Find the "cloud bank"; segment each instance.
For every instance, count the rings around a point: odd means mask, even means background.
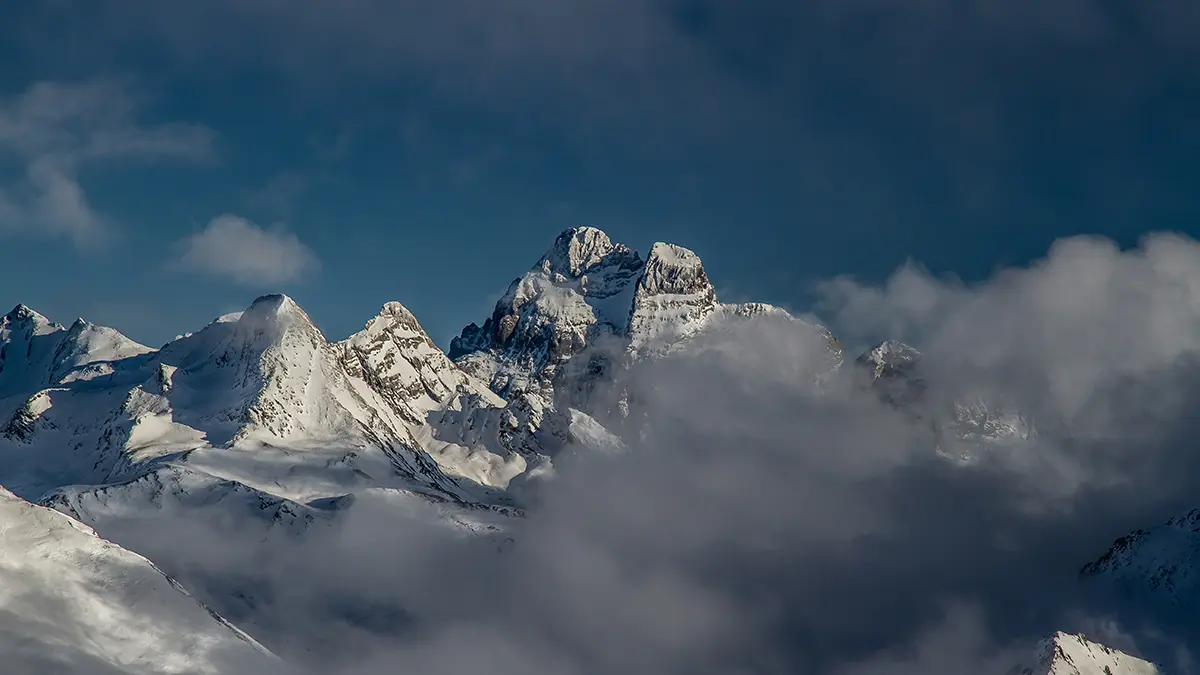
[[[320,270],[320,263],[314,252],[293,234],[282,228],[264,229],[250,221],[232,214],[223,214],[211,220],[204,229],[177,243],[179,254],[177,262],[183,269],[246,285],[257,286],[298,282]]]
[[[702,359],[680,356],[645,365],[629,384],[647,421],[621,456],[565,455],[556,462],[559,474],[532,494],[528,515],[498,534],[469,537],[431,523],[420,509],[376,495],[360,499],[334,526],[264,543],[262,533],[210,514],[99,530],[149,557],[274,649],[317,671],[350,674],[385,672],[532,674],[680,673],[878,675],[1002,672],[1039,639],[1056,630],[1097,632],[1188,673],[1198,617],[1162,618],[1140,605],[1080,582],[1078,571],[1128,530],[1161,522],[1200,501],[1200,450],[1196,446],[1200,364],[1200,243],[1174,235],[1153,235],[1127,252],[1102,239],[1080,238],[1059,241],[1044,260],[973,286],[936,279],[909,265],[878,288],[841,278],[824,285],[826,317],[852,342],[900,333],[926,349],[930,387],[948,399],[978,391],[1011,402],[1037,423],[1037,434],[1012,443],[975,443],[968,464],[940,457],[930,425],[885,403],[852,376],[814,386],[812,375],[827,359],[824,338],[789,321],[758,320],[707,337]]]

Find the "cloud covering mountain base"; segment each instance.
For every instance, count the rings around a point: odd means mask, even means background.
[[[1127,252],[1104,240],[1081,238],[1058,242],[1043,261],[971,287],[905,266],[880,288],[841,278],[823,285],[820,311],[842,343],[854,353],[886,336],[918,344],[924,394],[912,405],[884,396],[852,361],[829,373],[830,338],[811,324],[771,313],[696,334],[684,348],[641,361],[619,373],[631,405],[620,453],[567,447],[554,457],[552,478],[524,483],[523,515],[455,525],[453,508],[393,487],[357,491],[351,498],[300,505],[327,513],[296,528],[229,517],[225,501],[127,518],[112,510],[80,515],[105,536],[144,554],[284,658],[322,673],[796,673],[833,674],[1003,672],[1055,631],[1083,632],[1113,648],[1148,657],[1176,673],[1191,673],[1200,618],[1078,573],[1122,535],[1192,510],[1200,500],[1200,450],[1195,445],[1200,355],[1200,243],[1172,235],[1154,235]],[[1018,411],[1031,430],[1017,437],[958,434],[939,417],[967,399]]]

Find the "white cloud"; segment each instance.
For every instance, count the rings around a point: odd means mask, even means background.
[[[15,232],[69,237],[78,247],[100,243],[109,228],[103,216],[94,210],[78,177],[81,168],[103,162],[171,160],[198,161],[211,158],[213,131],[200,125],[172,123],[155,125],[140,124],[136,118],[142,103],[128,85],[110,80],[99,79],[76,83],[38,82],[17,96],[0,100],[0,163],[11,162],[21,167],[20,177],[10,185],[0,185],[0,232]]]
[[[232,214],[223,214],[211,220],[203,230],[179,242],[180,254],[177,262],[185,269],[227,279],[246,285],[290,283],[298,281],[308,274],[319,271],[320,263],[314,252],[293,234],[282,228],[264,229],[250,221]]]

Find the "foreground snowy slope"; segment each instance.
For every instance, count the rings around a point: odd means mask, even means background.
[[[3,656],[2,672],[18,674],[35,673],[233,673],[275,668],[275,660],[259,644],[199,603],[144,558],[98,537],[91,529],[55,511],[31,504],[0,488],[0,652]]]
[[[1161,675],[1161,671],[1154,664],[1089,640],[1084,636],[1059,632],[1039,644],[1035,654],[1031,655],[1028,662],[1015,666],[1007,675]]]

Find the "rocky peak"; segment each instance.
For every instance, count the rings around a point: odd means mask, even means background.
[[[715,303],[715,292],[708,279],[699,256],[690,250],[673,244],[658,242],[653,245],[645,265],[645,269],[638,283],[638,297],[668,294],[681,295],[690,294],[710,296]]]
[[[388,302],[379,314],[368,322],[363,330],[351,336],[339,345],[347,372],[353,377],[360,379],[380,396],[402,418],[412,424],[422,424],[427,412],[447,402],[461,387],[469,386],[473,383],[433,342],[413,314],[399,302]]]
[[[672,343],[691,337],[700,331],[718,306],[717,295],[706,274],[699,256],[690,250],[676,245],[659,242],[653,245],[636,287],[627,329],[633,353],[640,354],[667,347]]]
[[[595,267],[610,261],[610,257],[637,257],[636,253],[624,245],[613,243],[605,232],[593,227],[574,227],[566,230],[557,237],[553,246],[534,267],[549,275],[560,275],[567,278],[579,278]]]
[[[472,354],[491,350],[504,352],[502,360],[520,365],[525,375],[535,375],[549,364],[567,358],[585,346],[596,329],[609,332],[623,332],[628,318],[634,285],[644,267],[638,253],[623,245],[613,243],[605,233],[595,228],[579,227],[566,230],[557,237],[554,245],[528,273],[513,281],[484,325],[470,324],[451,344],[450,354],[456,361]]]
[[[18,304],[9,312],[0,319],[0,330],[6,330],[12,332],[22,331],[34,335],[38,335],[53,332],[62,328],[25,304]]]
[[[382,308],[377,317],[385,317],[397,319],[403,321],[416,323],[415,315],[398,301],[388,301]]]
[[[918,350],[902,342],[894,340],[886,340],[865,352],[858,357],[857,362],[868,369],[874,379],[902,376],[911,372],[919,362],[922,356]]]
[[[1060,632],[1040,642],[1027,663],[1018,665],[1009,670],[1008,675],[1161,675],[1161,671],[1155,664],[1092,641],[1081,635]]]

